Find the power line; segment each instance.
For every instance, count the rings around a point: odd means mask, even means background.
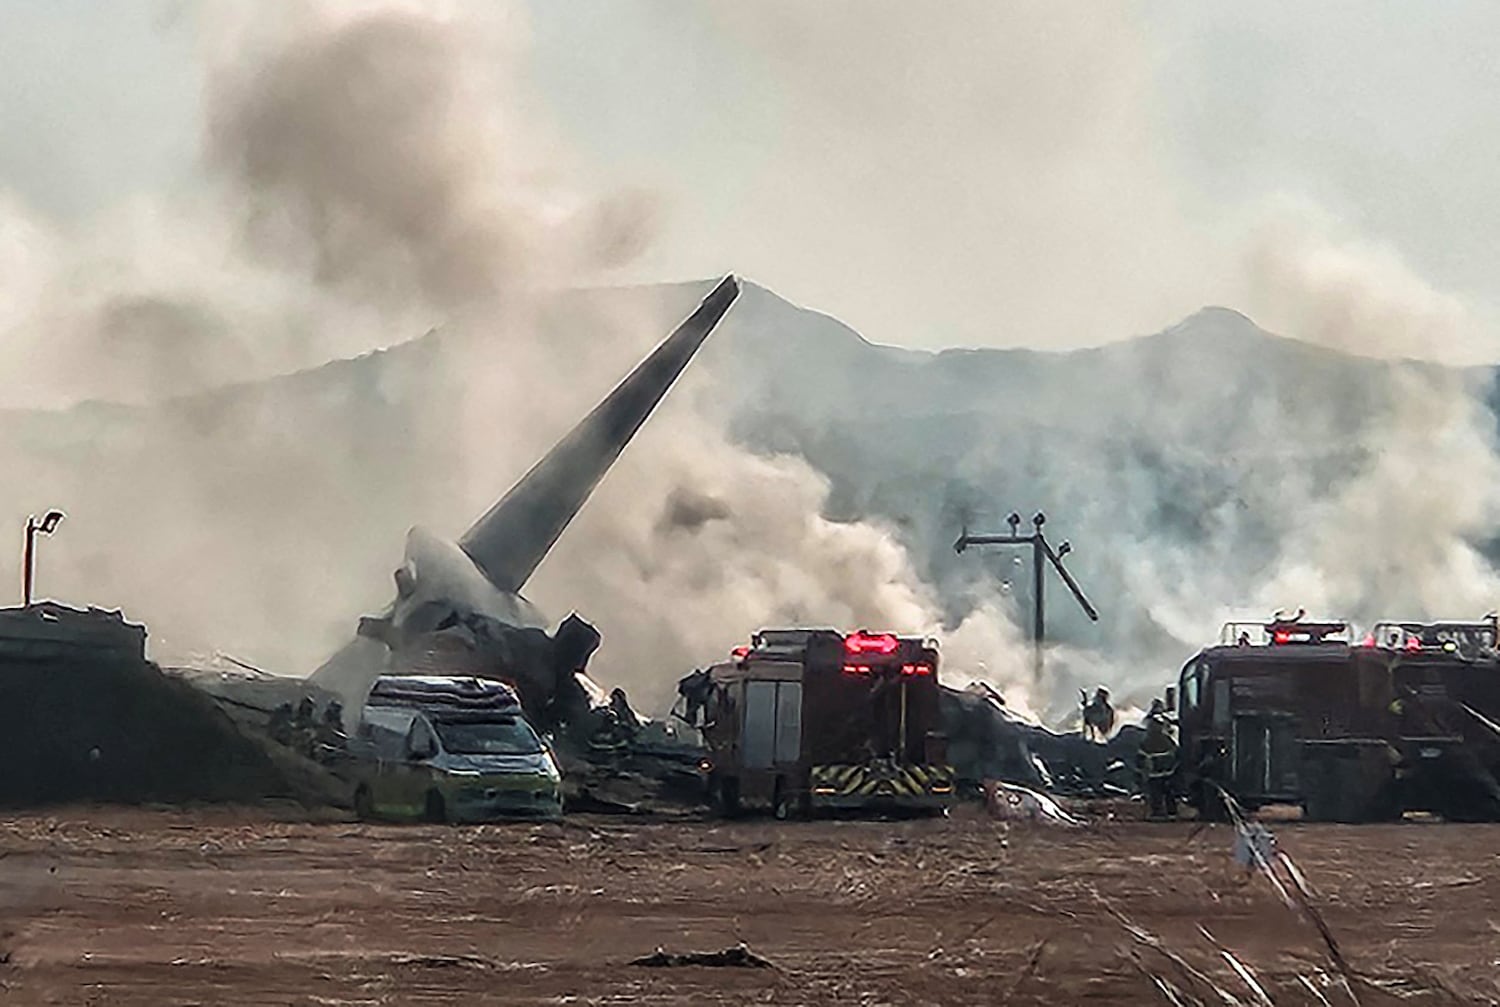
[[[1032,517],[1033,533],[1026,535],[1019,534],[1022,519],[1018,513],[1013,512],[1006,518],[1011,530],[1009,534],[991,534],[971,535],[965,526],[954,546],[956,553],[961,554],[970,546],[1007,545],[1029,545],[1032,549],[1034,614],[1033,631],[1034,655],[1034,675],[1039,681],[1043,672],[1045,631],[1044,574],[1046,563],[1050,563],[1091,621],[1098,622],[1099,614],[1061,560],[1072,551],[1071,543],[1065,540],[1054,549],[1042,530],[1047,518],[1040,511]]]

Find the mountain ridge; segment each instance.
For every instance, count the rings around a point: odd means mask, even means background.
[[[1052,638],[1159,676],[1219,608],[1252,602],[1281,569],[1317,546],[1349,486],[1362,486],[1405,417],[1411,377],[1481,377],[1480,418],[1494,435],[1494,375],[1359,357],[1268,333],[1234,310],[1209,307],[1156,334],[1063,352],[1008,348],[917,350],[874,344],[834,317],[791,304],[764,287],[751,283],[642,438],[665,438],[682,422],[718,424],[752,453],[801,457],[828,483],[824,514],[835,521],[871,520],[890,530],[953,621],[998,589],[1023,622],[1030,586],[1003,555],[952,556],[958,527],[999,528],[1010,510],[1051,515],[1050,529],[1077,546],[1069,562],[1105,615],[1096,626],[1063,604],[1052,607]],[[69,525],[46,551],[42,582],[66,596],[128,607],[172,637],[175,616],[224,634],[214,642],[271,667],[304,667],[317,641],[340,641],[356,615],[383,600],[404,531],[413,523],[460,531],[684,314],[708,287],[696,283],[578,291],[545,317],[531,362],[538,374],[502,374],[499,397],[469,382],[509,363],[505,340],[439,329],[354,358],[140,406],[93,401],[58,410],[10,412],[0,430],[0,464],[30,495],[69,510]],[[1430,596],[1398,584],[1381,596],[1351,601],[1414,612],[1434,607]],[[627,450],[618,467],[639,480],[652,454]],[[595,329],[617,317],[632,320],[601,343]],[[1455,384],[1440,380],[1429,393],[1440,406]],[[591,508],[620,505],[607,484]],[[1464,528],[1432,530],[1466,542]],[[728,640],[754,627],[725,627]],[[1382,483],[1372,493],[1405,491]]]
[[[932,349],[875,342],[833,315],[786,299],[767,286],[746,279],[744,287],[747,302],[766,297],[795,312],[818,329],[816,338],[826,341],[831,337],[848,346],[874,351],[898,362],[953,366],[953,362],[996,361],[1011,363],[1033,359],[1056,360],[1134,352],[1144,347],[1163,347],[1165,352],[1182,350],[1181,341],[1214,343],[1214,351],[1243,350],[1266,345],[1327,357],[1387,364],[1412,364],[1454,370],[1488,370],[1490,364],[1461,368],[1412,359],[1389,360],[1325,346],[1263,329],[1244,313],[1224,306],[1206,305],[1158,332],[1135,334],[1090,346],[1063,348],[1020,346],[957,346]],[[149,409],[222,394],[235,395],[266,384],[306,382],[315,375],[380,365],[388,355],[396,360],[444,337],[444,327],[438,326],[408,339],[350,356],[331,358],[318,364],[256,378],[218,384],[148,401],[135,402],[104,398],[86,398],[55,407],[0,407],[0,416],[13,417],[37,413]],[[712,279],[580,288],[562,292],[559,297],[604,298],[645,294],[666,303],[679,302],[688,307],[712,285]],[[807,342],[809,333],[796,333],[799,342]]]

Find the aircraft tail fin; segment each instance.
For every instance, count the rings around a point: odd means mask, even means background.
[[[497,589],[518,593],[577,512],[739,294],[738,280],[729,274],[707,296],[697,309],[538,463],[460,539],[459,544]]]

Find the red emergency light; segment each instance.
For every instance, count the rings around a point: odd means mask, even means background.
[[[1290,632],[1282,630],[1278,630],[1273,633],[1273,643],[1279,645],[1290,643],[1292,637]]]
[[[931,675],[933,670],[931,666],[926,664],[905,664],[900,667],[900,675],[910,677]],[[871,665],[857,664],[846,664],[841,668],[844,674],[854,676],[870,676],[874,670]]]
[[[868,634],[863,631],[858,631],[846,637],[844,642],[845,652],[852,655],[869,653],[887,655],[895,653],[899,647],[899,641],[894,634]]]
[[[731,656],[737,660],[743,660],[748,657],[751,647],[742,645],[732,649]]]

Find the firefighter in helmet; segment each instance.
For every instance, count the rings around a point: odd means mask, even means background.
[[[1177,766],[1178,746],[1171,733],[1167,711],[1160,699],[1153,701],[1146,723],[1146,733],[1140,744],[1137,755],[1138,770],[1146,799],[1149,819],[1158,820],[1175,816],[1176,804],[1173,782]]]
[[[1081,696],[1084,700],[1082,714],[1084,737],[1100,742],[1107,741],[1114,728],[1116,717],[1115,711],[1109,700],[1110,696],[1108,688],[1099,687],[1096,691],[1092,700],[1087,700],[1086,693],[1080,690]]]

